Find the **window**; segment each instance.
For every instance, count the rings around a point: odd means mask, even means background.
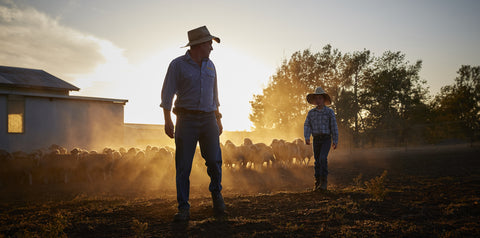
[[[8,133],[24,133],[24,124],[25,104],[24,97],[22,96],[13,95],[9,95],[8,100],[7,111],[8,109]]]

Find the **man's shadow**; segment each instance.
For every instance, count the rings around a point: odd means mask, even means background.
[[[230,235],[221,231],[229,230],[233,229],[232,222],[228,220],[228,215],[217,215],[213,217],[212,215],[213,219],[208,219],[208,221],[200,224],[194,225],[190,228],[194,235],[206,236],[212,236],[220,235],[217,233],[222,233],[221,235],[224,237],[232,237]],[[177,222],[173,221],[170,225],[170,229],[172,233],[175,237],[189,237],[189,225],[190,225],[189,221]]]
[[[175,237],[188,237],[188,231],[189,221],[184,221],[180,222],[172,221],[170,225],[170,229],[172,233]]]

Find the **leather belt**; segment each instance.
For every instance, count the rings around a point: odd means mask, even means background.
[[[177,115],[182,114],[187,114],[204,115],[214,113],[213,111],[209,112],[202,111],[198,110],[191,110],[183,108],[176,107],[172,109],[173,113]]]
[[[314,134],[313,137],[316,138],[322,139],[330,137],[330,134]]]

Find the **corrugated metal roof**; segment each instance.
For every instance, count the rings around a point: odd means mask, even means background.
[[[51,89],[56,89],[74,91],[79,91],[79,88],[69,83],[46,72],[42,70],[23,68],[12,67],[4,66],[0,66],[0,85],[15,87],[26,87],[30,88]]]

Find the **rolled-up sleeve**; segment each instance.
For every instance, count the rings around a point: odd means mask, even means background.
[[[164,80],[161,95],[161,102],[160,107],[170,111],[172,107],[172,104],[173,98],[177,91],[176,78],[177,80],[178,73],[176,63],[175,61],[172,61],[169,66]]]
[[[218,94],[218,90],[217,75],[215,71],[214,92],[214,101],[216,105],[217,109],[218,109],[219,105],[220,106]]]

